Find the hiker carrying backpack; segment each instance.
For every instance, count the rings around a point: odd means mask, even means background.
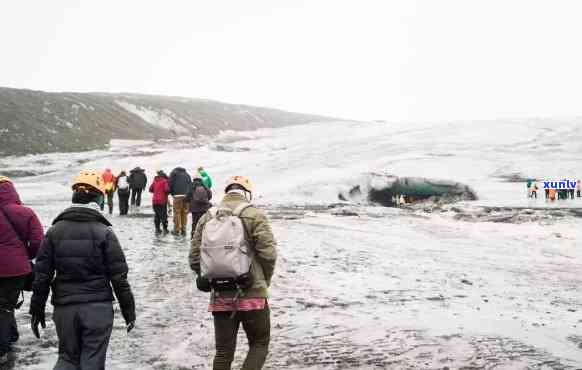
[[[186,201],[190,204],[190,211],[192,215],[192,226],[191,237],[193,238],[196,226],[200,218],[210,209],[211,205],[210,201],[212,198],[212,191],[205,187],[202,180],[199,175],[195,175],[194,180],[193,178],[192,186],[186,197]]]
[[[263,212],[248,203],[253,190],[252,184],[246,177],[235,176],[228,181],[225,190],[226,194],[219,206],[211,209],[202,216],[195,231],[189,258],[190,266],[197,275],[196,283],[199,289],[211,293],[209,311],[213,313],[216,342],[216,354],[214,360],[214,368],[229,369],[234,356],[237,332],[241,322],[249,340],[249,349],[243,368],[262,369],[267,355],[270,338],[270,314],[267,297],[277,257],[276,245],[268,219]]]

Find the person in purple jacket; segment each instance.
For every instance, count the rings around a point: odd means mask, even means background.
[[[0,175],[0,364],[8,362],[8,354],[12,349],[12,344],[18,340],[19,336],[13,311],[17,308],[18,299],[26,281],[26,277],[32,272],[30,261],[35,258],[43,238],[43,229],[35,213],[29,208],[22,206],[20,199],[12,182],[6,177]]]

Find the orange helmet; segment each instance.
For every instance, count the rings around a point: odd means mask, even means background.
[[[104,185],[100,175],[96,171],[92,170],[82,170],[79,174],[74,180],[72,187],[73,191],[83,191],[88,192],[92,190],[104,194]]]
[[[11,182],[11,181],[8,177],[4,176],[0,176],[0,183],[7,182]]]
[[[247,177],[243,176],[234,176],[230,178],[229,178],[226,184],[225,189],[226,190],[229,186],[234,185],[239,185],[245,189],[247,191],[251,193],[253,192],[254,188],[251,182]]]

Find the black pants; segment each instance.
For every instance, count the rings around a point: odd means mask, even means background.
[[[536,198],[537,200],[537,191],[533,190],[535,191],[532,191],[531,196],[532,198]]]
[[[0,355],[3,355],[11,350],[11,344],[17,341],[19,336],[14,313],[22,287],[23,288],[26,278],[25,276],[20,276],[16,277],[12,277],[0,278]]]
[[[193,238],[197,224],[199,220],[205,213],[206,212],[192,212],[192,225],[191,238]]]
[[[569,191],[571,199],[574,199],[574,193],[575,193],[574,189],[570,189]]]
[[[131,205],[139,207],[141,204],[141,197],[143,189],[132,189],[131,192]]]
[[[548,199],[549,199],[549,189],[545,189],[545,198]]]
[[[94,302],[88,303],[60,306],[55,306],[53,316],[59,341],[59,358],[53,370],[105,370],[106,354],[113,325],[113,319],[114,315],[112,302]]]
[[[164,205],[153,205],[154,213],[155,213],[154,222],[156,231],[161,231],[160,226],[162,223],[164,230],[167,230],[168,224],[167,204],[162,204]]]
[[[108,206],[109,214],[112,214],[113,210],[113,198],[114,192],[112,191],[107,191],[106,194],[107,198],[107,202]]]
[[[270,311],[267,306],[264,310],[249,311],[243,312],[239,310],[232,319],[231,312],[213,312],[214,320],[216,351],[213,366],[213,370],[230,370],[236,348],[237,338],[238,331],[241,323],[248,339],[249,349],[241,370],[261,370],[264,364],[268,353],[268,348],[270,340]]]
[[[581,190],[577,190],[577,197],[580,198],[581,196]]]
[[[120,215],[127,215],[129,207],[129,203],[130,191],[128,190],[118,190],[119,205]]]

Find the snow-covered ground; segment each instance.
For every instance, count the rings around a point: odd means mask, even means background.
[[[507,121],[441,124],[326,123],[240,133],[225,133],[211,142],[206,140],[197,145],[117,142],[111,150],[2,159],[0,165],[12,171],[23,167],[43,175],[19,179],[16,183],[24,201],[40,214],[45,227],[68,202],[71,177],[81,168],[112,168],[115,173],[140,165],[151,175],[159,168],[168,172],[178,164],[191,171],[202,164],[214,178],[216,198],[227,176],[238,174],[250,176],[256,187],[255,203],[268,209],[279,244],[280,258],[272,289],[272,342],[268,369],[401,368],[438,369],[582,369],[582,257],[580,251],[582,224],[580,214],[560,208],[582,208],[582,199],[548,203],[542,198],[532,201],[525,196],[525,184],[503,180],[512,175],[554,179],[582,177],[582,124],[577,121]],[[195,290],[187,262],[188,241],[172,237],[154,238],[150,207],[144,206],[141,215],[110,217],[123,244],[131,267],[130,277],[138,306],[138,325],[129,336],[124,333],[121,315],[117,315],[107,366],[112,369],[177,369],[210,368],[213,351],[212,316],[206,312],[207,296]],[[367,182],[369,172],[445,179],[464,183],[474,188],[481,199],[435,210],[383,208],[364,203],[339,205],[338,193]],[[31,336],[24,309],[17,314],[22,335],[15,367],[21,369],[47,369],[55,361],[57,341],[52,321],[40,341]],[[518,222],[476,218],[470,222],[457,215],[472,214],[484,209],[537,215]],[[246,344],[241,332],[237,364],[242,358]]]

